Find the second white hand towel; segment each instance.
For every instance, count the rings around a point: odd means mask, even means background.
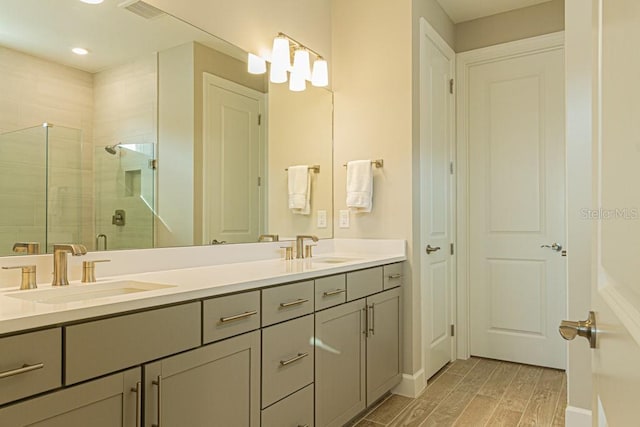
[[[310,213],[310,177],[308,165],[298,165],[288,167],[288,206],[294,214],[309,215]]]
[[[347,194],[346,201],[347,207],[356,212],[368,213],[372,211],[373,177],[372,164],[371,160],[357,160],[347,162]]]

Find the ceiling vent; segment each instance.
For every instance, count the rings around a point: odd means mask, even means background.
[[[118,6],[127,10],[145,19],[149,20],[158,18],[166,14],[165,12],[141,0],[128,0],[120,3]]]

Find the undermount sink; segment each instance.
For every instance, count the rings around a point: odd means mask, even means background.
[[[312,258],[312,262],[322,263],[335,264],[357,261],[361,260],[361,258],[349,257],[328,257],[326,258]]]
[[[167,285],[125,280],[127,281],[121,281],[97,284],[87,284],[64,287],[51,288],[39,290],[28,290],[5,294],[6,296],[33,302],[48,304],[58,304],[74,302],[80,302],[98,299],[150,291],[174,287],[174,285]]]

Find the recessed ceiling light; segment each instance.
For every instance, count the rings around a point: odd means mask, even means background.
[[[88,54],[88,50],[83,48],[77,47],[72,49],[72,52],[78,55],[84,55]]]
[[[99,4],[103,2],[105,0],[79,0],[81,1],[88,4]]]

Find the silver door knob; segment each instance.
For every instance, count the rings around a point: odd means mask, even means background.
[[[562,246],[557,243],[554,243],[550,245],[541,245],[541,248],[549,248],[557,252],[563,251],[562,250]]]
[[[559,334],[566,340],[573,340],[577,336],[583,337],[589,340],[590,348],[596,348],[596,340],[597,332],[595,315],[593,311],[590,311],[588,319],[584,321],[572,321],[562,320],[559,329]]]
[[[432,254],[430,253],[435,252],[441,249],[441,247],[432,247],[429,245],[427,245],[426,249],[426,253],[428,254]]]

